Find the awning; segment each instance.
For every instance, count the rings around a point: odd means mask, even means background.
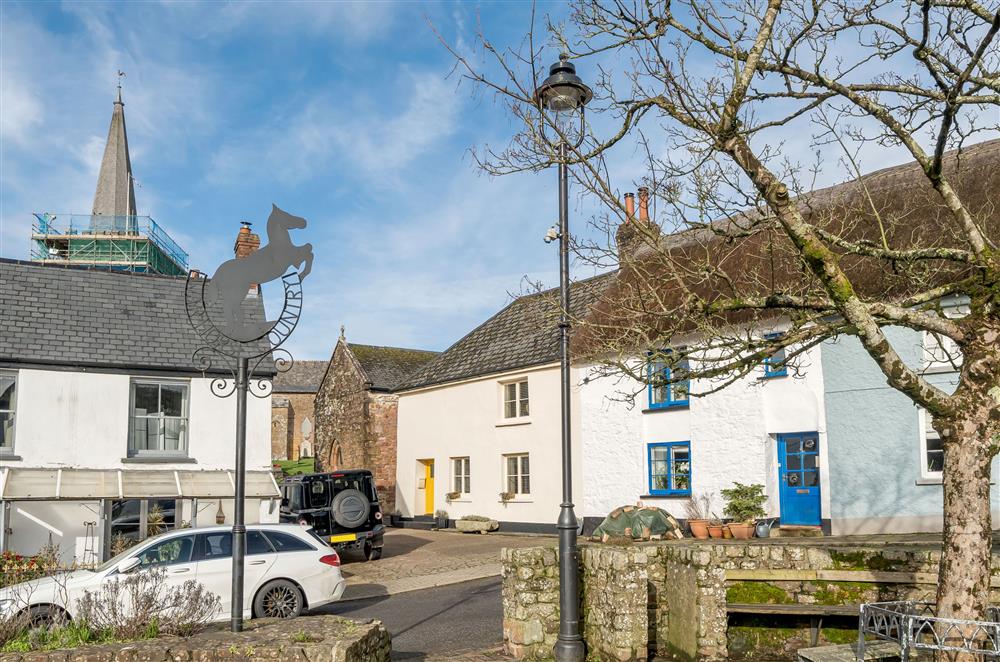
[[[5,467],[0,469],[0,500],[9,501],[41,500],[39,501],[148,498],[234,498],[234,472],[222,470],[193,471],[189,470],[129,469],[107,470]],[[271,471],[247,471],[246,476],[246,498],[276,498],[281,495]]]

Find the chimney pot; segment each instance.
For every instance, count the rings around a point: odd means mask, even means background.
[[[642,221],[649,221],[648,204],[649,191],[647,187],[638,187],[639,209],[639,219]]]
[[[633,193],[630,192],[625,194],[624,199],[625,207],[626,209],[627,219],[630,220],[634,218],[635,210],[635,201]]]

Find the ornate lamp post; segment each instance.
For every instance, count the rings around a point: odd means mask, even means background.
[[[244,567],[246,547],[245,502],[247,394],[263,398],[271,394],[271,384],[255,374],[271,361],[278,372],[291,368],[292,358],[289,352],[281,347],[298,323],[302,307],[302,281],[311,269],[313,257],[310,243],[298,246],[292,244],[288,230],[306,228],[307,220],[287,213],[273,205],[267,224],[268,245],[248,256],[227,261],[218,267],[210,280],[193,272],[189,274],[185,290],[185,308],[191,325],[205,344],[193,353],[194,364],[203,371],[209,370],[216,360],[229,365],[234,379],[216,378],[210,384],[213,395],[224,398],[236,394],[235,466],[234,479],[234,521],[232,531],[231,630],[238,633],[243,629]],[[257,319],[244,303],[249,291],[280,277],[285,301],[276,320]]]
[[[576,74],[574,65],[568,61],[568,55],[561,53],[559,62],[550,66],[550,74],[535,91],[535,100],[543,116],[541,122],[541,137],[557,151],[559,160],[559,246],[561,315],[560,319],[561,389],[562,500],[558,520],[560,567],[560,629],[553,653],[557,662],[581,662],[585,656],[585,647],[580,632],[579,579],[577,539],[578,524],[572,501],[569,331],[570,292],[569,287],[568,171],[568,151],[581,145],[584,133],[584,108],[594,94]],[[578,115],[579,131],[571,146],[568,142],[567,130]],[[546,122],[552,122],[558,129],[555,139],[549,139],[545,130]],[[556,117],[544,118],[546,110]]]

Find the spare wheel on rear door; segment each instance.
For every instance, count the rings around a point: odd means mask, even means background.
[[[331,507],[335,521],[341,526],[347,528],[356,528],[365,524],[368,520],[370,513],[370,503],[368,499],[361,491],[354,489],[348,489],[340,492],[333,499]]]

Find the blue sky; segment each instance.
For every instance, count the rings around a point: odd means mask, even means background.
[[[493,314],[529,281],[556,286],[557,248],[540,240],[557,215],[555,171],[490,178],[477,171],[467,150],[473,146],[505,144],[517,128],[505,109],[451,73],[454,62],[430,26],[463,53],[470,53],[479,29],[498,47],[519,45],[530,24],[530,2],[311,2],[307,3],[89,2],[5,2],[0,3],[0,257],[27,258],[33,211],[89,214],[115,93],[117,69],[125,70],[124,97],[139,214],[152,215],[190,254],[190,265],[210,272],[230,256],[240,220],[251,220],[261,232],[272,202],[311,221],[293,240],[313,243],[317,263],[305,284],[306,306],[290,348],[298,358],[327,358],[343,323],[350,341],[442,350]],[[793,162],[811,164],[817,151],[803,122],[770,130],[765,139]],[[624,143],[606,163],[614,186],[621,192],[634,190],[645,169],[642,151]],[[865,171],[907,161],[901,150],[868,145],[863,150]],[[593,81],[599,64],[620,75],[629,59],[614,52],[578,63],[580,76]],[[847,176],[828,144],[817,186],[839,183]],[[586,235],[594,207],[574,195],[571,205],[575,235]],[[563,2],[538,2],[538,23],[566,18]],[[613,120],[590,113],[590,121],[607,131]],[[590,266],[576,264],[575,277],[593,275]],[[688,61],[697,69],[712,73],[709,61]]]
[[[513,131],[502,108],[448,74],[453,60],[431,31],[428,20],[452,43],[468,46],[480,21],[497,42],[516,41],[529,25],[530,4],[513,2],[482,6],[472,3],[313,3],[296,5],[165,3],[2,3],[2,155],[0,159],[0,257],[26,258],[33,210],[89,214],[115,90],[117,68],[126,71],[123,92],[139,214],[151,214],[190,254],[190,265],[208,271],[230,256],[240,219],[254,221],[261,231],[272,201],[311,222],[295,241],[313,243],[317,263],[306,284],[306,309],[290,348],[300,358],[327,357],[343,322],[351,341],[444,349],[510,300],[525,275],[555,285],[556,252],[540,239],[556,215],[555,172],[491,179],[478,173],[466,151],[475,144],[502,142]],[[561,5],[540,5],[541,11],[562,9]]]

